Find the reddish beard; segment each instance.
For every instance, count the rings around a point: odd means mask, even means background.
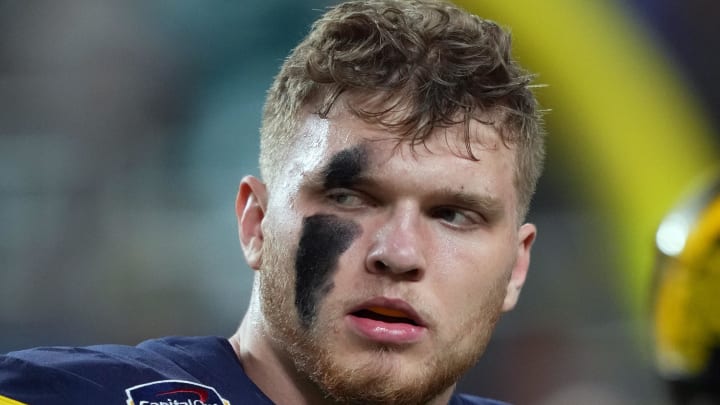
[[[455,339],[443,343],[444,350],[433,353],[420,365],[410,370],[403,366],[402,349],[384,345],[369,345],[367,360],[347,366],[341,361],[343,354],[337,350],[336,340],[341,338],[327,317],[322,316],[323,301],[318,302],[314,312],[318,315],[306,329],[301,325],[294,302],[295,281],[292,254],[266,232],[264,244],[263,263],[259,276],[262,312],[267,322],[268,335],[273,341],[273,346],[289,369],[298,378],[317,387],[331,403],[356,404],[426,404],[444,393],[455,384],[462,374],[475,364],[484,351],[496,323],[500,316],[507,280],[501,276],[489,291],[479,310],[464,319],[458,320],[461,324]]]

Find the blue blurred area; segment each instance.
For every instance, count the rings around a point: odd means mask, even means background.
[[[166,335],[229,335],[234,331],[247,305],[252,276],[240,253],[235,226],[234,201],[237,184],[244,174],[257,174],[258,131],[264,94],[284,57],[330,0],[276,0],[227,2],[157,1],[97,2],[86,0],[50,2],[0,1],[0,352],[36,345],[78,345],[105,342],[134,344],[143,339]],[[647,361],[649,348],[639,348],[632,340],[625,313],[610,278],[614,248],[601,219],[585,208],[576,177],[569,176],[568,162],[550,152],[551,158],[530,218],[540,227],[531,273],[519,307],[503,321],[485,359],[461,384],[463,389],[508,400],[532,398],[534,404],[575,403],[569,398],[594,398],[598,404],[662,404],[664,396]],[[702,64],[682,46],[701,29],[718,30],[713,18],[720,14],[716,6],[700,20],[689,19],[681,27],[665,18],[702,2],[654,2],[637,0],[626,5],[658,33],[701,94],[710,111],[720,106],[720,81],[715,80],[716,57]],[[520,369],[538,378],[514,379]],[[563,128],[548,128],[552,136],[564,136]]]

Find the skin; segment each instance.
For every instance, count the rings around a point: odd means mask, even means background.
[[[384,128],[365,123],[339,107],[324,119],[307,114],[283,170],[282,182],[268,186],[255,177],[246,177],[241,183],[236,206],[242,247],[250,267],[257,271],[249,309],[237,333],[230,340],[249,377],[277,404],[367,403],[447,403],[457,380],[481,355],[502,312],[513,309],[525,279],[536,230],[533,224],[522,224],[517,215],[517,195],[513,183],[515,151],[503,145],[495,129],[472,121],[476,161],[460,157],[462,126],[436,130],[424,148],[398,144]],[[348,317],[353,308],[373,297],[400,299],[409,304],[421,316],[426,329],[419,340],[401,345],[377,344],[349,328]],[[303,245],[309,243],[308,218],[323,218],[347,227],[342,244],[328,249],[324,259],[320,248],[313,252],[324,265],[307,288],[298,286],[312,260],[303,259]]]

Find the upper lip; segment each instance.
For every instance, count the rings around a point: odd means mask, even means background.
[[[425,327],[426,323],[422,318],[415,310],[412,306],[402,299],[385,297],[374,297],[356,306],[349,311],[349,315],[362,310],[370,310],[374,307],[378,307],[388,309],[399,311],[403,313],[405,317],[411,320],[419,326]]]

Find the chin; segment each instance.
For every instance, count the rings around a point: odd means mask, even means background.
[[[458,353],[454,355],[440,357],[434,354],[422,359],[410,357],[416,353],[404,353],[401,349],[385,346],[378,346],[352,354],[341,355],[342,351],[333,351],[326,345],[311,366],[312,370],[305,370],[317,386],[328,396],[341,403],[354,404],[413,404],[427,403],[452,389],[460,375],[475,362],[469,361],[468,356]]]

